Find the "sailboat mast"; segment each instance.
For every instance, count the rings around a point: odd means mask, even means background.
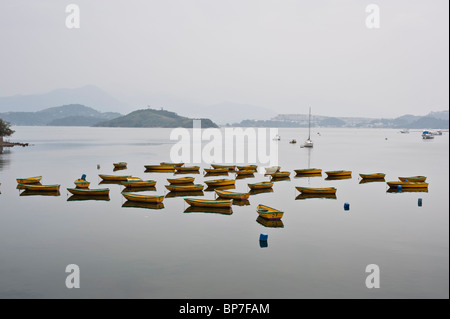
[[[310,140],[310,135],[311,121],[311,106],[309,109],[309,133],[308,140]]]

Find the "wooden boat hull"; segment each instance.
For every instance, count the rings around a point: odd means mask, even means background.
[[[185,164],[183,163],[175,163],[165,162],[161,162],[160,165],[163,166],[179,167],[183,166]]]
[[[270,220],[280,220],[283,216],[284,212],[274,209],[265,205],[260,205],[262,204],[258,205],[257,210],[258,214],[263,218]]]
[[[16,179],[17,183],[20,184],[33,184],[41,182],[42,176],[35,176],[37,177],[24,178],[20,178]]]
[[[156,181],[152,180],[147,180],[149,181],[131,181],[121,182],[122,185],[129,188],[137,188],[152,187],[156,185]]]
[[[419,187],[417,188],[402,188],[401,192],[400,192],[395,188],[388,188],[387,193],[400,193],[417,192],[428,192],[428,187],[422,187],[424,188]]]
[[[337,199],[337,198],[336,194],[310,194],[301,193],[294,199],[296,200],[314,199],[312,198],[320,199]]]
[[[211,164],[211,166],[215,169],[228,169],[226,170],[231,171],[235,170],[236,165],[229,165],[215,164]]]
[[[38,191],[45,192],[59,192],[60,188],[60,185],[42,185],[24,184],[20,184],[18,185],[22,188],[21,189]]]
[[[181,178],[169,179],[168,177],[167,181],[171,184],[189,184],[194,182],[195,178],[193,177],[183,177]]]
[[[401,186],[403,188],[426,188],[428,187],[428,183],[422,182],[387,182],[387,185],[391,188],[396,188],[399,186]]]
[[[93,196],[108,196],[110,191],[109,188],[101,189],[83,189],[71,188],[67,188],[67,189],[70,193],[74,195]]]
[[[223,179],[219,180],[213,180],[205,181],[205,184],[209,187],[218,187],[222,186],[235,185],[235,180],[227,179]]]
[[[206,168],[203,170],[207,173],[216,174],[224,173],[228,173],[229,170],[225,168],[211,169]]]
[[[409,177],[399,177],[399,180],[403,182],[407,181],[412,182],[425,182],[427,178],[428,177],[422,176],[413,176]]]
[[[245,166],[237,166],[237,169],[241,171],[243,170],[247,170],[256,171],[258,167],[257,165],[247,165]]]
[[[199,191],[203,191],[204,187],[202,184],[193,184],[191,185],[167,185],[165,186],[167,190],[171,191],[169,192],[174,192]]]
[[[162,203],[164,199],[164,196],[155,195],[157,196],[141,195],[137,194],[125,193],[122,192],[122,195],[129,201],[135,202],[152,203]]]
[[[385,175],[387,174],[381,173],[376,173],[372,174],[359,174],[362,179],[381,179],[385,178]]]
[[[74,182],[74,184],[75,184],[77,188],[89,188],[90,184],[90,182],[83,180],[79,179]]]
[[[178,172],[186,172],[186,171],[188,172],[199,171],[200,167],[198,166],[190,166],[186,167],[175,167],[175,171]]]
[[[301,175],[316,174],[320,174],[322,173],[322,169],[313,168],[310,168],[306,169],[298,169],[294,170],[297,175]]]
[[[326,173],[328,177],[334,177],[351,176],[352,174],[352,172],[351,171],[341,170],[339,171],[328,171],[324,173]]]
[[[130,175],[125,176],[115,175],[109,175],[99,174],[99,177],[106,181],[127,181],[128,178],[133,177]]]
[[[174,166],[170,166],[154,165],[144,165],[145,169],[151,171],[173,171],[175,170]]]
[[[273,178],[285,178],[290,176],[290,172],[278,172],[270,174],[272,177]]]
[[[260,182],[262,183],[258,183],[248,184],[248,185],[251,190],[257,190],[261,189],[272,188],[273,186],[273,182]]]
[[[240,193],[227,191],[219,190],[215,190],[216,194],[221,197],[223,198],[241,200],[246,200],[249,198],[250,194],[248,193]]]
[[[127,167],[127,163],[125,162],[120,162],[118,163],[113,163],[114,168],[125,168]]]
[[[232,205],[232,201],[231,199],[223,200],[213,200],[199,199],[185,198],[186,203],[187,203],[192,206],[205,207],[226,208],[230,208]]]
[[[304,194],[336,194],[336,188],[332,187],[326,188],[318,188],[300,187],[296,187],[296,189],[300,192]]]

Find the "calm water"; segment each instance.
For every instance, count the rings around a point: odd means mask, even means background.
[[[120,185],[106,185],[111,188],[110,201],[68,201],[67,188],[84,173],[91,182],[91,188],[98,188],[98,173],[112,174],[113,162],[128,161],[128,170],[113,173],[130,175],[157,180],[156,190],[145,193],[168,194],[164,187],[172,173],[144,173],[144,165],[168,161],[170,149],[174,142],[169,140],[170,129],[64,128],[48,127],[17,127],[13,140],[33,143],[31,147],[6,149],[0,156],[0,297],[7,298],[97,298],[135,297],[140,298],[449,298],[449,145],[448,132],[430,141],[422,141],[419,131],[401,135],[397,130],[345,129],[320,129],[321,136],[313,135],[315,149],[309,150],[287,143],[292,138],[303,141],[307,133],[305,129],[280,129],[279,160],[283,170],[311,167],[333,170],[345,169],[353,171],[353,179],[325,181],[324,177],[298,178],[277,182],[272,193],[251,195],[249,206],[233,206],[233,214],[185,213],[186,205],[182,197],[165,198],[163,210],[125,207]],[[359,173],[384,172],[387,180],[396,180],[398,176],[426,175],[430,184],[428,193],[387,193],[385,182],[360,184]],[[61,196],[20,196],[15,178],[42,175],[44,184],[61,183]],[[260,202],[284,211],[283,228],[268,228],[257,222],[256,207]],[[295,199],[298,194],[294,187],[299,185],[323,187],[337,186],[337,199]],[[81,288],[68,290],[65,285],[67,264],[77,264],[81,271]],[[366,289],[367,264],[377,264],[381,269],[380,289]],[[254,178],[237,180],[235,191],[248,191],[247,183],[268,180],[261,174]],[[260,248],[259,233],[269,233],[268,247]],[[351,203],[349,212],[342,209],[345,202]],[[205,179],[202,174],[196,174],[196,183]],[[205,192],[205,198],[214,198],[214,192]],[[419,197],[423,199],[422,207],[417,206]]]

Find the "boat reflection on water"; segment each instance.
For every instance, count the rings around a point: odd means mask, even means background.
[[[330,176],[325,178],[325,180],[341,180],[350,179],[353,177],[350,175],[346,175],[342,176]]]
[[[113,169],[114,173],[116,171],[125,170],[128,168],[125,166],[123,167],[114,167]]]
[[[229,172],[227,171],[220,171],[218,172],[206,172],[208,173],[204,174],[204,177],[215,176],[229,176]]]
[[[322,173],[314,173],[310,174],[297,174],[293,177],[296,178],[300,178],[315,177],[322,177]]]
[[[235,178],[236,180],[250,178],[255,178],[255,175],[253,174],[250,174],[246,175],[236,175]]]
[[[137,188],[131,187],[126,187],[121,191],[124,192],[132,192],[137,193],[135,192],[152,191],[156,191],[156,187],[152,186],[150,187],[141,187]]]
[[[248,193],[251,195],[255,195],[265,193],[270,193],[274,192],[273,188],[265,188],[263,189],[251,189]]]
[[[26,190],[22,192],[21,192],[19,196],[60,196],[60,192],[58,191],[48,191],[30,190]]]
[[[66,200],[69,201],[110,201],[109,195],[97,195],[95,196],[91,195],[85,196],[87,195],[72,195]]]
[[[173,173],[175,175],[192,174],[200,174],[200,171],[198,170],[178,170]]]
[[[167,198],[184,197],[189,196],[204,196],[204,192],[202,191],[180,191],[182,192],[177,191],[175,192],[168,192],[165,196],[165,198]]]
[[[230,215],[233,213],[232,208],[228,208],[210,207],[190,206],[183,212],[186,213],[212,213],[217,214]]]
[[[360,184],[370,183],[375,182],[385,182],[385,178],[379,178],[375,179],[361,179],[359,183]]]
[[[256,220],[257,222],[265,227],[274,228],[284,228],[284,225],[282,220],[271,220],[258,216],[258,217]]]
[[[165,169],[145,169],[144,173],[174,173],[175,169],[173,168],[169,168]]]
[[[273,177],[275,178],[271,178],[270,181],[273,182],[285,181],[289,181],[291,180],[290,177]]]
[[[321,199],[337,199],[337,198],[336,194],[302,194],[304,193],[300,194],[294,199],[296,200],[300,200],[316,198]]]
[[[165,208],[163,203],[153,203],[141,202],[131,201],[127,201],[121,206],[123,207],[140,208],[157,210]]]
[[[390,188],[385,192],[390,193],[401,193],[418,192],[424,192],[428,193],[428,188],[404,188],[400,191],[399,191],[395,188]]]
[[[221,190],[231,189],[235,189],[235,185],[228,185],[224,186],[209,186],[203,191],[210,192],[216,190],[216,189]]]
[[[232,205],[241,206],[246,206],[250,205],[250,201],[248,200],[233,199],[232,201]]]
[[[102,181],[97,184],[100,185],[119,185],[123,186],[122,183],[122,181],[118,181],[106,180],[102,180]]]

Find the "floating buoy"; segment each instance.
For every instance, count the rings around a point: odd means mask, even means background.
[[[268,239],[268,234],[265,233],[261,233],[260,236],[259,240],[262,241],[267,241]]]
[[[97,169],[100,169],[100,164],[97,164]]]
[[[350,205],[347,201],[345,204],[344,202],[344,210],[348,211],[350,209]]]
[[[400,185],[397,186],[397,191],[400,192],[402,191],[402,186]]]
[[[419,198],[418,201],[418,206],[421,207],[422,205],[422,198]]]
[[[268,242],[266,241],[261,241],[260,239],[259,243],[261,248],[267,248],[268,246]]]

